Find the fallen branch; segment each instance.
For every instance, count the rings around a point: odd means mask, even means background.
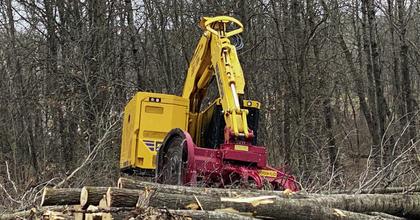
[[[97,143],[93,148],[93,149],[88,155],[79,167],[78,167],[71,172],[71,174],[66,177],[61,181],[54,186],[54,188],[58,188],[60,187],[66,182],[70,179],[84,167],[92,161],[93,161],[96,155],[97,151],[101,148],[106,144],[105,141],[108,137],[110,134],[110,130],[115,126],[118,124],[119,120],[115,120],[114,122],[107,127],[105,132],[102,136],[98,141]]]

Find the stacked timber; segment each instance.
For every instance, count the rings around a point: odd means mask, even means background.
[[[42,195],[41,209],[28,211],[25,216],[40,216],[45,219],[131,219],[265,219],[420,219],[420,194],[416,193],[372,194],[321,194],[295,193],[288,190],[284,191],[265,191],[261,190],[206,188],[166,185],[140,181],[124,178],[120,178],[116,187],[96,187],[88,186],[81,188],[45,188]],[[14,219],[25,215],[25,213],[14,213],[17,215],[0,216],[0,219]]]

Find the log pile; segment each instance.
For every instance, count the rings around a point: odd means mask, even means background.
[[[322,194],[294,193],[290,191],[268,191],[244,189],[228,189],[175,186],[138,181],[125,178],[120,178],[116,187],[103,187],[63,188],[57,189],[45,188],[42,195],[41,208],[7,215],[0,216],[0,219],[7,219],[26,218],[34,216],[40,216],[44,219],[78,219],[82,220],[97,219],[186,219],[420,219],[420,193],[366,194]]]

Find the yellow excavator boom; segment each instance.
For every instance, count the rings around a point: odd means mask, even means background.
[[[227,128],[231,129],[235,137],[245,136],[247,139],[250,135],[246,117],[249,112],[245,109],[241,108],[241,101],[239,97],[244,94],[245,81],[240,63],[237,54],[235,46],[230,43],[229,37],[243,32],[243,25],[236,19],[226,16],[218,16],[216,17],[205,17],[201,19],[200,26],[204,31],[196,49],[189,67],[184,86],[182,97],[190,100],[190,113],[189,132],[194,134],[196,126],[195,114],[200,111],[201,102],[205,95],[209,84],[212,77],[215,76],[216,78],[226,125]],[[229,23],[235,24],[237,28],[231,31],[227,31]]]

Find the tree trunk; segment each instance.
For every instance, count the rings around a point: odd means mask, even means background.
[[[357,219],[369,217],[365,215],[351,212],[382,212],[394,215],[409,217],[420,217],[420,210],[415,207],[420,205],[420,196],[396,195],[340,195],[326,196],[318,198],[304,199],[295,199],[291,198],[287,199],[272,196],[232,198],[221,197],[197,196],[154,192],[147,197],[141,197],[138,201],[146,200],[149,206],[160,208],[179,209],[184,209],[192,204],[196,204],[199,202],[201,207],[205,210],[214,210],[229,207],[242,212],[250,212],[254,213],[256,217],[270,217],[278,219],[335,219],[343,213],[351,219]],[[346,212],[339,209],[346,209]]]
[[[368,189],[362,190],[358,192],[357,190],[342,190],[330,192],[325,192],[327,193],[340,194],[352,194],[356,193],[367,194],[383,194],[402,193],[409,193],[420,192],[420,186],[414,186],[410,187],[392,187],[384,188]]]
[[[400,118],[404,116],[404,107],[402,95],[401,90],[402,85],[401,84],[401,78],[399,70],[399,61],[397,52],[398,50],[395,38],[395,30],[394,7],[394,0],[387,0],[388,6],[387,11],[389,18],[390,39],[391,41],[392,55],[393,83],[392,82],[393,88],[393,95],[394,99],[393,104],[396,114],[397,118]],[[403,130],[405,125],[404,120],[400,120],[401,127],[398,129]],[[398,135],[400,134],[395,134]]]
[[[372,127],[371,137],[372,135],[372,149],[374,165],[373,169],[379,168],[380,164],[379,160],[378,160],[380,152],[379,146],[380,144],[379,127],[377,117],[378,119],[376,108],[374,90],[374,82],[372,74],[373,70],[372,58],[371,54],[369,38],[368,33],[368,5],[370,4],[370,0],[362,0],[362,4],[361,8],[362,14],[362,26],[363,46],[365,54],[367,58],[366,65],[366,71],[368,82],[367,88],[368,92],[368,101],[371,111],[372,123],[371,127]]]
[[[283,122],[278,124],[278,131],[281,135],[281,152],[286,164],[292,163],[292,143],[291,139],[292,134],[291,130],[292,118],[291,110],[293,91],[292,65],[290,59],[292,48],[288,41],[292,39],[290,30],[291,26],[288,21],[289,13],[288,11],[289,7],[289,1],[271,1],[270,3],[273,9],[273,15],[275,19],[275,26],[276,36],[279,40],[275,42],[276,46],[274,48],[277,60],[276,65],[278,68],[276,69],[275,80],[282,83],[284,85],[276,87],[276,92],[282,95],[283,100],[282,103],[283,113],[281,117]],[[281,76],[284,75],[284,78]]]
[[[400,217],[395,216],[384,213],[376,212],[371,212],[368,214],[373,215],[378,217],[374,219],[382,219],[397,220],[406,220],[406,218]]]
[[[133,205],[136,199],[140,194],[139,203],[158,208],[181,209],[185,209],[193,204],[206,210],[215,210],[230,207],[241,212],[252,212],[259,216],[269,216],[274,218],[313,219],[324,219],[333,218],[336,214],[335,209],[340,209],[352,212],[364,213],[365,212],[380,212],[407,217],[420,217],[420,209],[416,208],[420,206],[420,195],[408,195],[394,194],[390,195],[374,194],[350,195],[324,195],[312,196],[308,198],[294,198],[292,194],[289,198],[282,198],[278,196],[240,197],[220,197],[210,194],[206,196],[202,195],[195,195],[168,193],[164,193],[157,191],[152,191],[148,190],[141,193],[137,190],[127,190],[123,191],[120,189],[119,193],[114,193],[112,198],[121,201],[121,197],[130,198],[131,202],[117,202],[116,205]],[[107,205],[114,206],[110,202]]]
[[[269,217],[277,219],[337,219],[345,216],[348,219],[374,219],[370,216],[362,213],[377,212],[403,217],[416,218],[420,218],[420,194],[415,194],[411,195],[405,194],[362,194],[356,195],[336,194],[332,195],[310,194],[306,197],[297,194],[254,196],[247,196],[229,195],[229,197],[221,196],[210,192],[206,195],[202,194],[186,193],[181,191],[191,187],[179,186],[173,186],[181,189],[167,192],[162,192],[157,189],[145,188],[145,190],[139,190],[116,188],[108,188],[106,195],[106,208],[98,208],[104,211],[99,212],[110,212],[116,208],[120,207],[125,208],[136,207],[140,208],[149,207],[171,209],[200,209],[208,211],[231,208],[240,212],[248,212],[252,213],[257,217]],[[43,193],[41,205],[66,205],[77,204],[79,201],[79,196],[82,190],[70,188],[64,189],[56,189],[46,188]],[[200,215],[210,215],[211,213],[201,213]],[[229,191],[229,189],[216,189],[218,190]],[[168,186],[160,184],[166,189]],[[92,212],[89,208],[87,211]]]
[[[331,87],[329,83],[334,83],[326,80],[332,77],[327,71],[323,70],[321,66],[320,51],[320,46],[318,38],[314,35],[313,40],[313,50],[316,63],[316,68],[318,75],[322,76],[320,80],[320,87],[324,88],[323,107],[324,113],[324,117],[328,147],[329,169],[329,176],[333,176],[339,167],[338,152],[334,135],[334,117],[333,106],[331,95],[334,91],[329,88]],[[310,17],[310,27],[312,32],[316,31],[315,21],[316,19],[315,10],[316,10],[314,2],[311,0],[307,0],[308,4],[309,11]],[[335,13],[330,15],[334,21],[339,19],[338,13]],[[338,34],[340,31],[339,26],[334,22],[334,27]],[[336,0],[333,7],[338,7]],[[326,7],[326,5],[323,6]]]
[[[247,196],[275,195],[282,197],[287,197],[283,191],[276,191],[266,190],[268,191],[261,190],[239,189],[208,188],[195,187],[181,186],[161,184],[141,181],[125,178],[119,178],[118,183],[118,188],[123,188],[141,190],[155,190],[161,193],[183,194],[190,195],[201,195],[205,196],[209,195],[216,196],[233,197],[242,195]],[[298,193],[294,195],[297,198],[308,198],[305,194]]]
[[[400,59],[401,61],[400,65],[400,69],[402,77],[402,96],[404,101],[405,107],[405,113],[403,118],[404,126],[408,126],[408,134],[403,134],[404,137],[407,137],[404,144],[408,143],[410,141],[415,141],[414,139],[416,135],[415,118],[414,110],[415,110],[411,89],[411,78],[409,70],[409,58],[407,41],[406,36],[407,28],[406,30],[405,1],[403,0],[397,0],[398,14],[398,24],[400,32]]]
[[[194,210],[162,210],[162,212],[167,212],[172,215],[175,215],[184,217],[188,217],[194,220],[200,220],[204,219],[207,220],[218,220],[222,219],[231,220],[255,220],[257,219],[249,216],[244,216],[233,212],[221,211],[214,211]]]
[[[76,205],[80,204],[80,195],[82,190],[78,188],[61,188],[57,189],[51,188],[45,188],[43,192],[41,202],[41,206],[60,205]]]
[[[136,71],[137,81],[137,89],[141,91],[145,89],[144,86],[144,76],[145,70],[142,71],[141,64],[141,59],[139,53],[139,49],[136,42],[136,28],[134,22],[132,5],[132,1],[130,0],[125,0],[124,7],[125,5],[125,13],[127,21],[127,24],[129,32],[129,37],[132,57],[134,66]]]
[[[116,188],[109,187],[106,193],[107,206],[112,207],[136,207],[140,194],[144,194],[145,192],[146,191],[138,190],[117,188]]]

